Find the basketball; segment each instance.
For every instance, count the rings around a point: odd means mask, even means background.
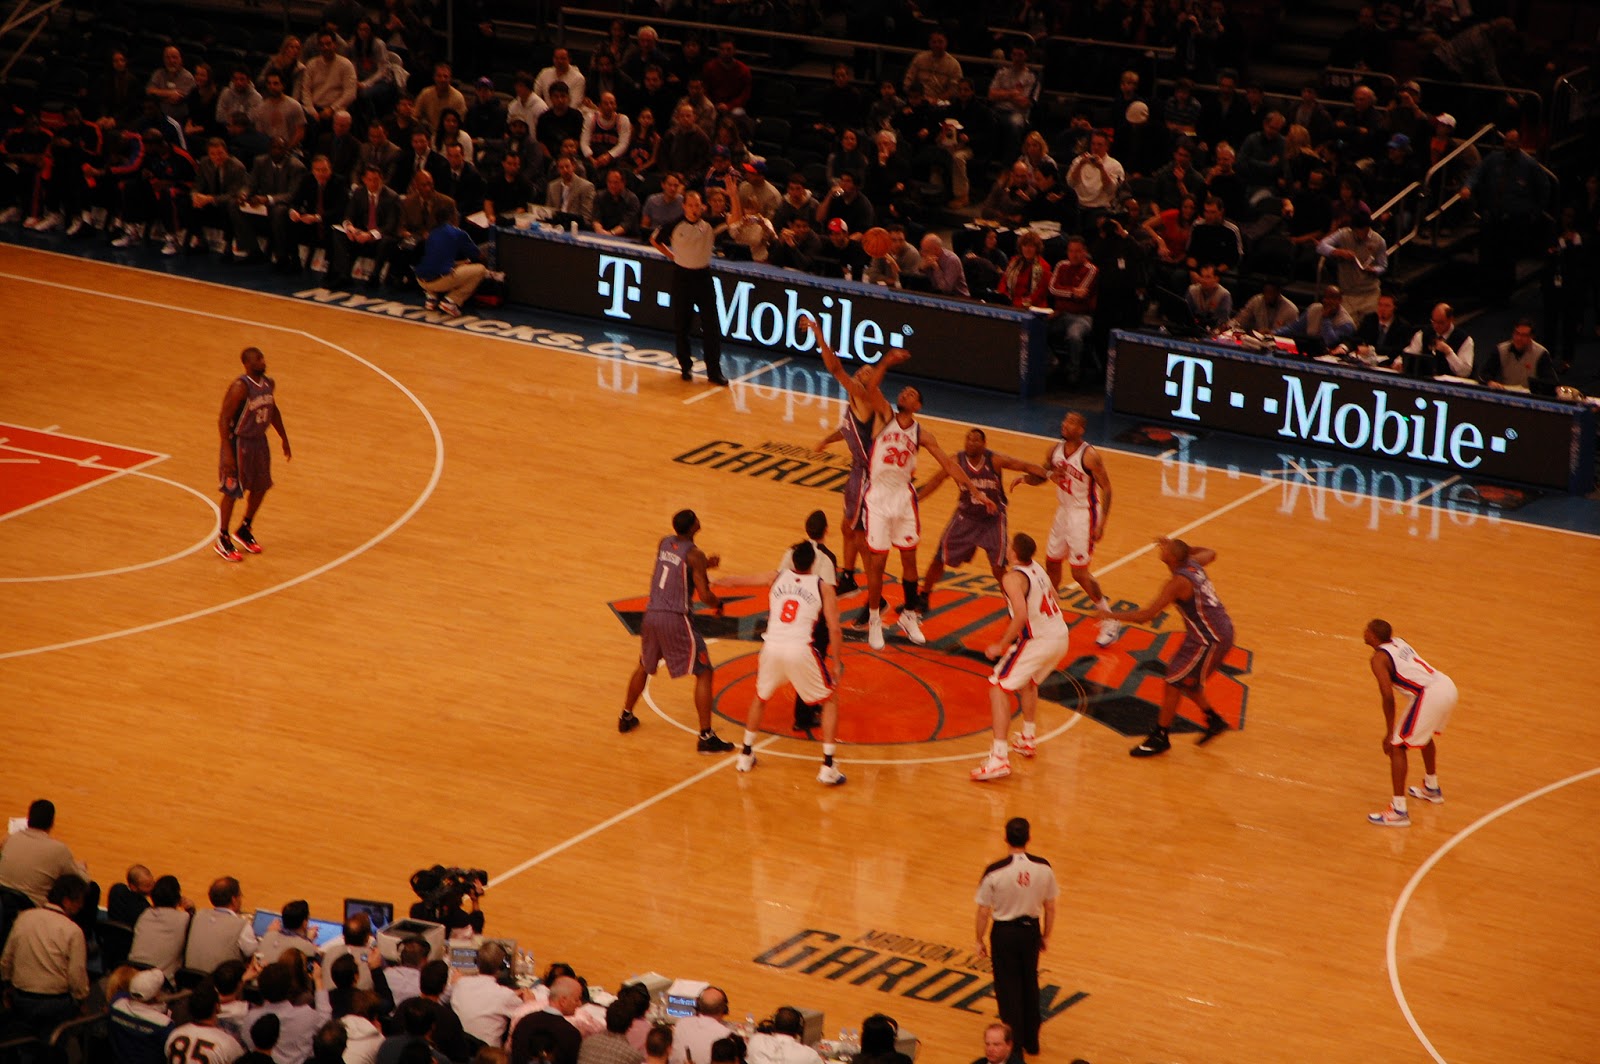
[[[881,227],[874,227],[869,229],[864,233],[862,242],[864,251],[872,258],[879,258],[884,256],[888,253],[891,242],[888,231]]]

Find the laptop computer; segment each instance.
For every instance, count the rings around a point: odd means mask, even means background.
[[[308,919],[306,931],[308,935],[320,949],[343,938],[342,922]],[[257,908],[252,921],[253,932],[259,938],[267,934],[274,922],[281,921],[281,912]]]
[[[361,912],[368,915],[373,932],[379,932],[394,922],[394,903],[352,898],[345,898],[344,903],[344,918],[347,922]]]

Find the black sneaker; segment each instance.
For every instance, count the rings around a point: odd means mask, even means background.
[[[708,382],[714,386],[723,387],[727,387],[731,384],[727,378],[719,374],[720,375],[708,375]]]
[[[720,738],[711,730],[700,735],[697,746],[698,752],[702,754],[717,754],[731,752],[736,748],[734,744]]]
[[[852,593],[860,588],[856,574],[852,571],[839,573],[836,590],[839,595]]]
[[[246,524],[240,526],[234,535],[234,537],[246,552],[253,554],[262,553],[262,548],[255,538],[250,525]]]
[[[1167,752],[1170,748],[1170,740],[1165,730],[1157,727],[1142,743],[1131,750],[1130,755],[1137,758],[1151,757]]]
[[[1204,745],[1220,734],[1228,730],[1230,726],[1222,717],[1213,710],[1207,709],[1206,714],[1206,725],[1196,745]]]
[[[632,711],[624,710],[620,715],[618,721],[618,729],[619,733],[627,733],[640,725],[640,720]]]

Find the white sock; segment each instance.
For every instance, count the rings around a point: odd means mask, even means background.
[[[757,740],[757,733],[747,730],[743,734],[743,747],[752,747]]]
[[[1006,761],[1008,756],[1008,746],[1006,740],[994,740],[991,745],[991,759],[998,761]]]
[[[881,609],[869,609],[869,619],[870,623],[875,625],[881,623]]]
[[[1023,736],[1030,739],[1035,737],[1036,731],[1036,722],[1024,721],[1021,731]]]
[[[1436,790],[1439,788],[1437,775],[1425,775],[1424,780],[1424,784],[1427,788]]]
[[[1397,795],[1392,798],[1392,806],[1395,812],[1401,814],[1407,814],[1406,798],[1402,795]]]
[[[823,743],[822,750],[824,756],[834,756],[836,753],[837,743]]]
[[[1103,595],[1095,603],[1096,606],[1101,609],[1109,610],[1112,608],[1108,598]]]

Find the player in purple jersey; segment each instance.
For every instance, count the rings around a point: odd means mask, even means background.
[[[270,448],[266,436],[269,425],[279,434],[284,460],[291,460],[291,450],[280,412],[275,401],[275,381],[266,375],[265,356],[259,348],[249,347],[239,355],[246,372],[233,381],[225,396],[218,422],[221,441],[220,471],[220,530],[214,549],[225,561],[238,562],[242,558],[234,539],[250,553],[261,553],[262,548],[254,536],[252,522],[272,484]],[[230,538],[229,527],[236,499],[247,498],[245,516],[235,535]]]
[[[1205,681],[1215,672],[1233,646],[1234,627],[1203,568],[1217,557],[1211,548],[1191,547],[1179,539],[1159,538],[1157,542],[1159,555],[1172,573],[1154,600],[1139,610],[1100,610],[1100,617],[1127,623],[1148,623],[1169,606],[1176,606],[1185,623],[1185,638],[1173,660],[1168,664],[1165,691],[1156,726],[1143,743],[1129,751],[1133,757],[1150,757],[1170,749],[1168,730],[1175,718],[1180,697],[1187,697],[1204,711],[1206,724],[1199,742],[1204,744],[1229,727],[1225,721],[1212,707],[1204,692]]]
[[[833,442],[844,441],[851,455],[852,465],[846,485],[842,526],[843,556],[837,591],[842,596],[858,589],[856,561],[865,546],[861,521],[872,442],[882,425],[869,397],[871,391],[878,390],[888,369],[907,360],[910,353],[897,349],[890,351],[879,362],[859,367],[854,374],[847,373],[841,361],[825,341],[820,326],[814,317],[808,315],[800,320],[800,327],[811,334],[825,365],[844,389],[849,401],[839,428],[819,443],[816,450],[824,450]]]
[[[996,582],[1002,581],[1006,571],[1007,529],[1007,498],[1000,474],[1000,470],[1013,470],[1046,480],[1048,474],[1041,466],[988,450],[986,436],[981,428],[972,428],[965,438],[963,451],[955,459],[976,489],[995,503],[997,512],[991,513],[968,494],[963,494],[939,542],[939,546],[923,580],[921,598],[925,604],[932,589],[941,579],[946,566],[959,567],[971,560],[980,547],[986,552]],[[941,467],[916,491],[919,501],[926,498],[948,478],[948,473]]]
[[[718,737],[710,725],[714,671],[704,640],[694,628],[689,613],[694,594],[721,615],[724,603],[712,592],[707,573],[721,562],[719,556],[707,556],[693,541],[701,526],[694,511],[685,509],[673,515],[674,534],[660,541],[641,629],[641,655],[626,692],[625,705],[618,722],[618,731],[625,733],[641,724],[633,710],[648,680],[664,659],[671,677],[677,678],[692,672],[696,678],[695,701],[699,727],[698,751],[709,755],[731,751],[734,745]]]

